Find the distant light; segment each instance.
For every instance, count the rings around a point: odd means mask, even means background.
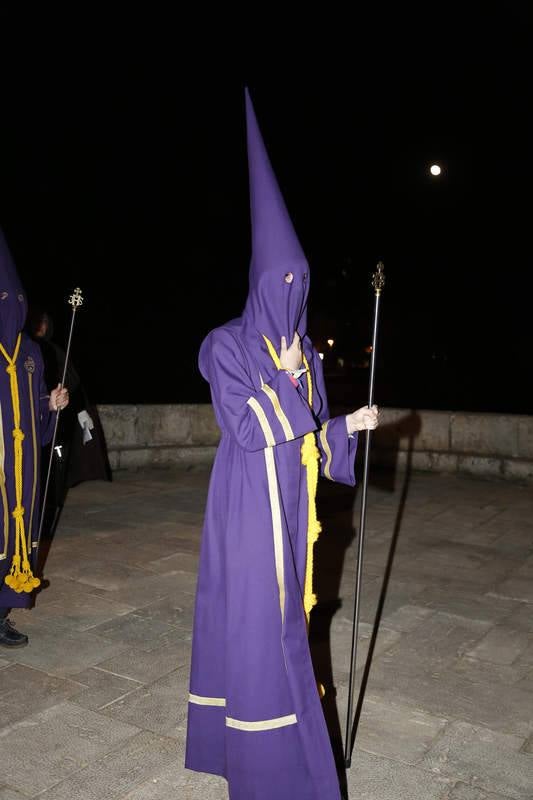
[[[334,342],[334,340],[333,339],[329,339],[328,338],[327,343],[331,348],[333,346]]]
[[[324,358],[324,353],[320,352],[318,354],[320,359],[323,360]]]
[[[434,176],[439,176],[441,173],[441,167],[437,164],[432,164],[430,168],[430,173]]]

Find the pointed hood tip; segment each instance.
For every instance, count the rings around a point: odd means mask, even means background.
[[[27,313],[27,300],[11,253],[3,231],[0,227],[0,291],[1,295],[0,304],[0,340],[8,351],[12,351],[15,345],[17,335],[23,329]]]
[[[308,285],[308,264],[285,203],[263,139],[248,88],[245,87],[246,120],[252,238],[252,256],[250,266],[250,287],[246,315],[255,321],[255,328],[270,336],[274,334],[277,339],[282,334],[291,340],[297,326],[301,335],[305,334]],[[293,273],[293,285],[289,293],[285,280],[285,274]]]

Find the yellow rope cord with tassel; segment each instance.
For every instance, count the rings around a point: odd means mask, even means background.
[[[321,525],[317,517],[316,504],[316,490],[317,492],[320,453],[316,445],[315,432],[305,434],[301,450],[301,456],[302,464],[306,467],[308,506],[307,553],[303,602],[308,624],[311,610],[317,602],[317,597],[313,590],[313,567],[314,545],[321,531]],[[303,353],[303,362],[307,371],[308,393],[308,403],[312,410],[313,392],[312,376],[306,356]],[[264,334],[263,337],[271,357],[278,370],[283,369],[278,355],[271,341]]]
[[[0,342],[0,351],[8,363],[6,370],[10,378],[10,386],[13,409],[14,427],[13,431],[14,447],[15,490],[16,504],[11,516],[15,519],[15,549],[11,569],[5,580],[6,585],[18,593],[25,592],[29,593],[40,584],[40,580],[33,576],[29,560],[24,525],[24,509],[22,505],[23,491],[23,452],[22,443],[24,439],[24,434],[20,427],[20,399],[16,366],[16,361],[20,350],[21,334],[19,334],[12,359]]]

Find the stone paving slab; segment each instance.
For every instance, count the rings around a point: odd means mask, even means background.
[[[533,692],[533,667],[527,666],[527,670],[526,674],[517,684],[517,688],[523,689],[525,691]]]
[[[56,580],[50,581],[47,565],[46,567],[46,576],[43,581],[39,590],[35,597],[35,603],[34,607],[31,611],[31,617],[35,616],[44,606],[51,604],[60,604],[65,606],[65,613],[78,597],[83,599],[102,596],[111,598],[110,592],[102,592],[89,586],[85,586],[67,576],[63,575],[60,580]],[[127,611],[133,610],[131,607],[125,606]],[[56,547],[55,540],[52,547]]]
[[[143,784],[124,796],[121,800],[169,800],[174,797],[183,800],[224,800],[228,795],[226,782],[223,778],[179,769],[168,770],[162,775]]]
[[[191,640],[183,637],[172,643],[164,642],[159,642],[157,646],[150,650],[129,649],[110,659],[99,663],[98,668],[116,675],[138,681],[142,683],[151,683],[164,675],[182,667],[188,667],[190,663],[191,647]]]
[[[452,664],[451,669],[455,672],[463,676],[472,682],[484,682],[490,684],[495,690],[498,684],[509,685],[516,685],[519,689],[522,685],[522,681],[525,681],[533,668],[526,664],[515,663],[512,666],[485,661],[466,655],[459,658]]]
[[[533,578],[533,556],[530,556],[522,562],[521,566],[517,569],[516,575]],[[532,530],[533,533],[533,527]]]
[[[183,552],[177,552],[148,562],[144,565],[152,571],[157,572],[167,573],[171,571],[188,572],[196,575],[199,563],[199,553]]]
[[[129,614],[120,616],[115,619],[101,624],[91,629],[91,633],[102,637],[106,640],[123,643],[129,647],[135,646],[144,648],[156,646],[160,638],[172,630],[172,626],[164,622],[150,618],[148,619],[134,612]]]
[[[130,613],[134,610],[130,605],[117,602],[108,596],[104,597],[82,591],[79,584],[75,584],[76,588],[67,593],[57,596],[57,592],[50,593],[49,602],[45,602],[46,591],[39,598],[38,603],[29,618],[39,620],[39,624],[50,624],[69,628],[75,631],[87,631],[103,623],[109,622],[122,615]]]
[[[142,686],[141,682],[124,676],[119,676],[96,667],[88,669],[76,675],[76,681],[84,686],[71,696],[71,700],[84,707],[96,711],[124,697]]]
[[[147,685],[143,686],[101,709],[101,713],[114,720],[118,720],[166,736],[183,737],[183,727],[187,713],[188,687],[188,669],[182,668],[174,671]]]
[[[405,764],[416,764],[420,763],[436,738],[443,732],[448,723],[447,719],[429,714],[404,705],[400,702],[385,702],[378,696],[369,693],[365,698],[357,735],[357,748],[381,757],[392,759]],[[339,684],[337,688],[337,703],[339,708],[346,709],[348,693],[346,684]]]
[[[533,666],[533,643],[530,638],[530,643],[525,651],[521,653],[522,654],[518,657],[517,664],[524,664]]]
[[[506,580],[516,566],[517,560],[503,557],[496,558],[487,553],[487,558],[472,565],[467,566],[461,556],[461,563],[453,566],[453,560],[447,563],[437,557],[433,559],[431,553],[424,553],[418,558],[400,558],[395,565],[395,573],[397,577],[404,579],[415,572],[423,582],[430,583],[434,580],[447,576],[451,583],[460,582],[466,586],[476,585],[478,591],[492,591],[505,592],[508,583],[512,583],[513,579]],[[514,579],[516,583],[520,582],[524,579]],[[515,599],[524,599],[522,596]]]
[[[121,474],[114,483],[86,483],[72,489],[50,552],[46,575],[50,584],[40,592],[33,612],[12,612],[17,625],[31,635],[29,647],[0,653],[0,747],[5,768],[0,780],[0,800],[79,800],[226,800],[228,787],[223,779],[186,771],[183,765],[192,622],[202,518],[209,472],[199,468],[188,470],[156,470]],[[398,535],[352,766],[347,775],[350,800],[533,800],[533,501],[528,487],[464,477],[414,473],[411,477],[398,531],[399,502],[406,476],[377,473],[370,486],[356,685],[360,684],[395,529]],[[357,549],[358,491],[323,482],[318,505],[324,529],[315,553],[319,602],[311,629],[316,663],[327,670],[328,712],[335,711],[344,729]]]
[[[117,602],[128,604],[137,610],[168,596],[192,595],[191,603],[193,602],[196,583],[196,576],[176,571],[171,571],[163,575],[144,573],[143,577],[110,593],[106,591],[104,596],[110,597]]]
[[[84,669],[94,665],[104,658],[108,658],[126,649],[127,645],[120,641],[114,642],[88,632],[79,633],[50,627],[38,627],[33,625],[28,629],[31,634],[31,645],[12,652],[6,649],[6,656],[10,661],[37,668],[56,676],[65,677],[72,676]],[[14,612],[13,616],[19,627],[23,627],[24,615],[19,615]]]
[[[351,767],[347,773],[348,779],[349,797],[359,800],[444,800],[450,788],[451,780],[446,776],[441,776],[420,768],[403,764],[395,760],[382,757],[358,749],[354,754]]]
[[[46,674],[45,672],[19,664],[10,664],[8,668],[2,671],[0,682],[0,719],[3,727],[23,719],[29,715],[53,706],[79,693],[81,688],[80,683]]]
[[[192,630],[195,595],[182,592],[181,593],[166,597],[144,606],[136,612],[139,616],[148,620],[153,620],[155,624],[165,624],[188,630]]]
[[[425,669],[430,670],[433,674],[442,673],[461,655],[467,652],[472,644],[480,641],[487,632],[490,623],[473,620],[439,611],[427,618],[424,624],[405,634],[395,646],[387,650],[387,663],[400,663],[404,670],[416,670]]]
[[[503,693],[500,685],[478,679],[474,681],[449,669],[434,672],[429,669],[411,667],[405,671],[401,662],[384,654],[372,667],[368,690],[390,702],[397,701],[416,709],[425,711],[433,715],[465,720],[475,724],[482,724],[494,730],[526,737],[533,728],[533,705],[531,693],[517,684],[506,688]]]
[[[480,788],[471,786],[462,782],[458,782],[453,788],[446,800],[509,800],[509,796],[487,792]]]
[[[334,672],[338,678],[344,677],[349,673],[351,653],[351,643],[352,621],[344,618],[334,618],[331,627],[331,634],[330,639]],[[400,632],[381,627],[374,648],[374,654],[376,658],[382,653],[387,651],[402,638]],[[360,623],[359,629],[360,635],[357,651],[357,662],[358,670],[362,668],[366,660],[369,649],[372,627],[366,623]]]
[[[523,742],[521,738],[470,725],[464,722],[454,722],[436,742],[425,758],[423,764],[431,769],[437,775],[458,777],[466,783],[490,791],[495,791],[518,800],[531,800],[533,785],[533,755],[520,752]]]
[[[119,800],[132,790],[139,786],[168,765],[172,765],[176,772],[181,768],[180,755],[175,740],[167,738],[144,731],[129,739],[121,746],[97,760],[39,796],[43,800]]]
[[[8,787],[2,786],[0,784],[0,800],[27,800],[28,795],[24,795]]]
[[[533,603],[533,580],[521,577],[511,577],[507,580],[502,582],[493,590],[493,594],[497,597],[506,598],[526,603]]]
[[[512,525],[503,526],[499,529],[501,534],[499,538],[494,541],[493,548],[496,552],[520,558],[524,557],[532,553],[533,534],[532,527],[526,523],[518,521]]]
[[[529,645],[533,643],[533,634],[522,631],[517,631],[503,625],[499,625],[492,628],[476,646],[467,654],[473,657],[482,660],[490,661],[494,663],[511,665],[527,651]]]
[[[65,702],[31,716],[4,729],[2,740],[2,763],[3,779],[9,786],[16,787],[30,796],[50,788],[80,769],[89,762],[105,754],[118,744],[139,733],[139,728],[119,721],[107,719],[100,715],[71,703]]]
[[[520,609],[521,605],[519,602],[498,597],[491,593],[483,594],[475,594],[466,587],[460,592],[454,585],[453,590],[449,582],[435,582],[417,595],[417,604],[462,617],[487,622],[494,624]]]
[[[455,541],[456,537],[461,537],[463,533],[457,529],[470,528],[474,528],[486,523],[497,520],[500,515],[502,515],[505,509],[504,506],[485,504],[480,505],[459,503],[447,508],[433,516],[432,519],[440,524],[444,524],[454,532],[450,537],[450,541]]]
[[[389,581],[383,612],[385,616],[393,613],[400,608],[406,605],[417,605],[419,596],[428,586],[415,580],[410,581],[400,580],[392,577]],[[379,576],[367,575],[366,569],[363,576],[361,595],[361,620],[370,624],[374,623],[379,600],[383,587],[383,570]],[[347,572],[342,577],[338,593],[341,604],[339,612],[345,619],[353,619],[355,584],[355,573]],[[317,581],[317,586],[321,585]]]
[[[91,533],[87,537],[71,536],[68,541],[63,542],[62,548],[53,548],[48,559],[48,574],[70,574],[70,565],[73,559],[78,559],[82,554],[85,559],[100,559],[100,552],[103,548],[105,552],[105,561],[135,567],[145,571],[149,562],[172,554],[178,548],[171,542],[160,539],[148,539],[144,529],[139,531],[123,530],[122,528],[111,535],[104,535],[100,533]],[[72,577],[80,577],[74,572]],[[111,588],[115,588],[115,584],[111,584]]]
[[[392,613],[384,617],[383,622],[384,627],[403,633],[410,632],[419,627],[430,616],[435,613],[434,610],[426,607],[413,605],[402,606]]]
[[[115,591],[121,588],[127,587],[143,579],[146,575],[146,571],[139,567],[130,565],[120,561],[108,561],[103,552],[101,558],[89,557],[85,559],[79,558],[69,567],[68,575],[83,585],[94,587],[108,591]],[[50,581],[60,580],[63,573],[63,568],[59,568],[54,564],[47,574]]]

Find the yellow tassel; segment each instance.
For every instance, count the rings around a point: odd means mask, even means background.
[[[318,464],[319,452],[315,442],[315,434],[311,432],[305,435],[301,451],[302,463],[306,468],[307,478],[308,502],[307,554],[304,593],[304,608],[308,623],[311,611],[318,601],[313,589],[314,545],[321,531],[321,525],[317,518],[316,503],[316,495],[318,480]]]
[[[320,453],[316,445],[315,432],[310,432],[305,435],[301,450],[301,462],[306,468],[308,503],[307,553],[303,603],[308,625],[311,611],[318,601],[313,589],[313,573],[314,545],[322,529],[317,517],[316,504],[316,495],[318,480]],[[305,354],[303,354],[303,361],[306,369],[308,390],[308,402],[311,409],[313,401],[313,388],[311,372]],[[264,339],[270,355],[277,369],[282,369],[279,357],[271,341],[263,334]]]
[[[313,590],[314,554],[314,545],[322,529],[317,517],[316,502],[316,496],[318,481],[320,453],[316,445],[316,436],[313,431],[305,435],[301,451],[302,459],[302,464],[306,466],[307,479],[308,509],[307,559],[304,592],[304,608],[309,625],[310,613],[317,602],[317,597]],[[311,410],[313,406],[313,387],[311,373],[307,359],[304,353],[303,357],[304,365],[307,371],[308,387],[308,400]]]
[[[40,580],[33,575],[28,557],[24,521],[24,509],[22,505],[23,487],[23,454],[22,443],[25,437],[20,427],[20,400],[16,367],[16,361],[20,350],[21,334],[19,333],[12,359],[0,342],[0,351],[8,363],[6,370],[10,378],[10,386],[13,409],[14,427],[13,432],[14,454],[15,486],[16,504],[12,514],[15,521],[15,550],[10,571],[4,582],[13,590],[18,593],[25,592],[29,593],[40,584]]]

